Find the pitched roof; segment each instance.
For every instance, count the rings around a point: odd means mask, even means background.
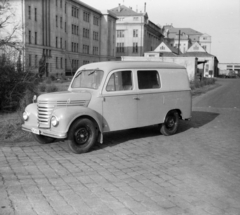
[[[145,14],[143,13],[139,13],[134,11],[130,8],[129,8],[124,5],[120,5],[117,7],[109,10],[111,11],[117,16],[140,16]]]
[[[166,26],[166,28],[164,25],[164,29],[165,28],[169,30],[169,33],[179,33],[180,30],[182,34],[183,33],[184,33],[188,35],[200,35],[204,34],[191,28],[180,28],[170,27]]]
[[[206,52],[187,52],[179,56],[184,57],[215,57],[215,56],[210,54]]]

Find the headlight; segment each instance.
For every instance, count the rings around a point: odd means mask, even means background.
[[[23,117],[24,121],[27,121],[29,117],[29,114],[27,112],[23,112]]]
[[[33,103],[36,103],[37,99],[37,96],[35,94],[33,97]]]
[[[52,116],[51,121],[51,125],[55,127],[57,126],[59,122],[57,118],[58,117]]]

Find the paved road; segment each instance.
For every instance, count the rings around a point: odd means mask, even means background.
[[[105,141],[103,145],[96,146],[92,152],[81,155],[76,155],[69,152],[66,143],[62,142],[48,145],[40,145],[34,142],[14,144],[0,144],[0,214],[34,215],[47,214],[65,215],[82,214],[118,215],[122,214],[163,215],[176,215],[180,214],[195,215],[215,214],[240,215],[240,118],[240,80],[219,80],[222,86],[204,95],[194,98],[193,106],[193,118],[191,122],[182,122],[178,134],[168,137],[159,135],[155,127],[136,129],[105,135]]]

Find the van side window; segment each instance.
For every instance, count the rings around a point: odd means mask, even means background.
[[[112,74],[108,82],[106,89],[106,91],[116,91],[131,90],[133,89],[132,84],[132,71],[120,71]]]
[[[142,71],[137,71],[138,81],[139,90],[140,89],[153,89],[160,88],[160,80],[158,72],[154,70],[140,70]]]

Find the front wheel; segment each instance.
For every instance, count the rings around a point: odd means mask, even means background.
[[[54,142],[55,138],[50,137],[42,135],[39,135],[32,133],[32,135],[35,141],[36,140],[38,143],[43,144],[48,144]]]
[[[71,151],[77,154],[85,153],[89,151],[96,141],[97,137],[97,130],[94,122],[86,118],[84,118],[76,121],[71,127],[69,133],[69,147]]]
[[[168,113],[163,124],[161,126],[160,131],[163,135],[167,136],[175,134],[177,131],[179,123],[179,115],[177,111],[172,111]]]

